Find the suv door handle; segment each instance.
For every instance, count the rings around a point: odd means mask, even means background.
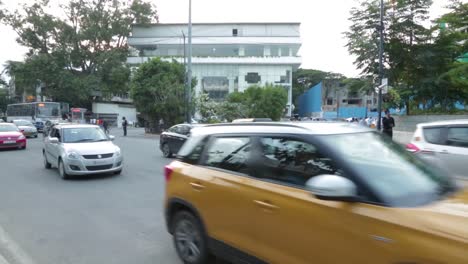
[[[260,207],[271,210],[275,210],[280,208],[279,207],[267,201],[253,200],[254,203]]]
[[[205,187],[205,186],[199,183],[193,182],[190,183],[190,184],[192,188],[198,191],[200,191],[204,189]]]

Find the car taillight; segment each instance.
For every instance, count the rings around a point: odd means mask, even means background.
[[[173,172],[173,167],[169,165],[166,165],[164,168],[164,173],[166,182],[168,182],[170,179]]]
[[[415,153],[420,151],[420,149],[415,145],[410,143],[406,145],[406,150],[412,153]]]

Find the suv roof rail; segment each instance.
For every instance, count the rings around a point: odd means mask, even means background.
[[[294,127],[303,128],[300,126],[296,125],[292,123],[288,123],[278,122],[279,123],[271,122],[240,122],[238,123],[225,123],[211,124],[204,126],[207,127],[227,126],[275,126],[290,127]]]

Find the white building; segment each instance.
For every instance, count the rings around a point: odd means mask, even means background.
[[[207,92],[213,100],[223,100],[227,94],[236,91],[243,91],[251,85],[264,85],[268,83],[285,87],[288,91],[288,114],[291,115],[292,89],[292,71],[296,70],[301,64],[301,59],[297,54],[301,45],[299,23],[232,23],[212,24],[203,23],[193,24],[192,35],[192,74],[198,81],[195,89],[196,93]],[[161,57],[168,60],[175,59],[180,63],[184,63],[184,45],[187,41],[187,24],[155,24],[148,26],[133,25],[132,36],[128,40],[129,45],[138,51],[126,61],[135,66],[154,57]]]

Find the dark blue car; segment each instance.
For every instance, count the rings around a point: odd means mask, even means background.
[[[34,123],[35,127],[36,127],[38,132],[42,133],[44,129],[44,122],[38,121]]]

